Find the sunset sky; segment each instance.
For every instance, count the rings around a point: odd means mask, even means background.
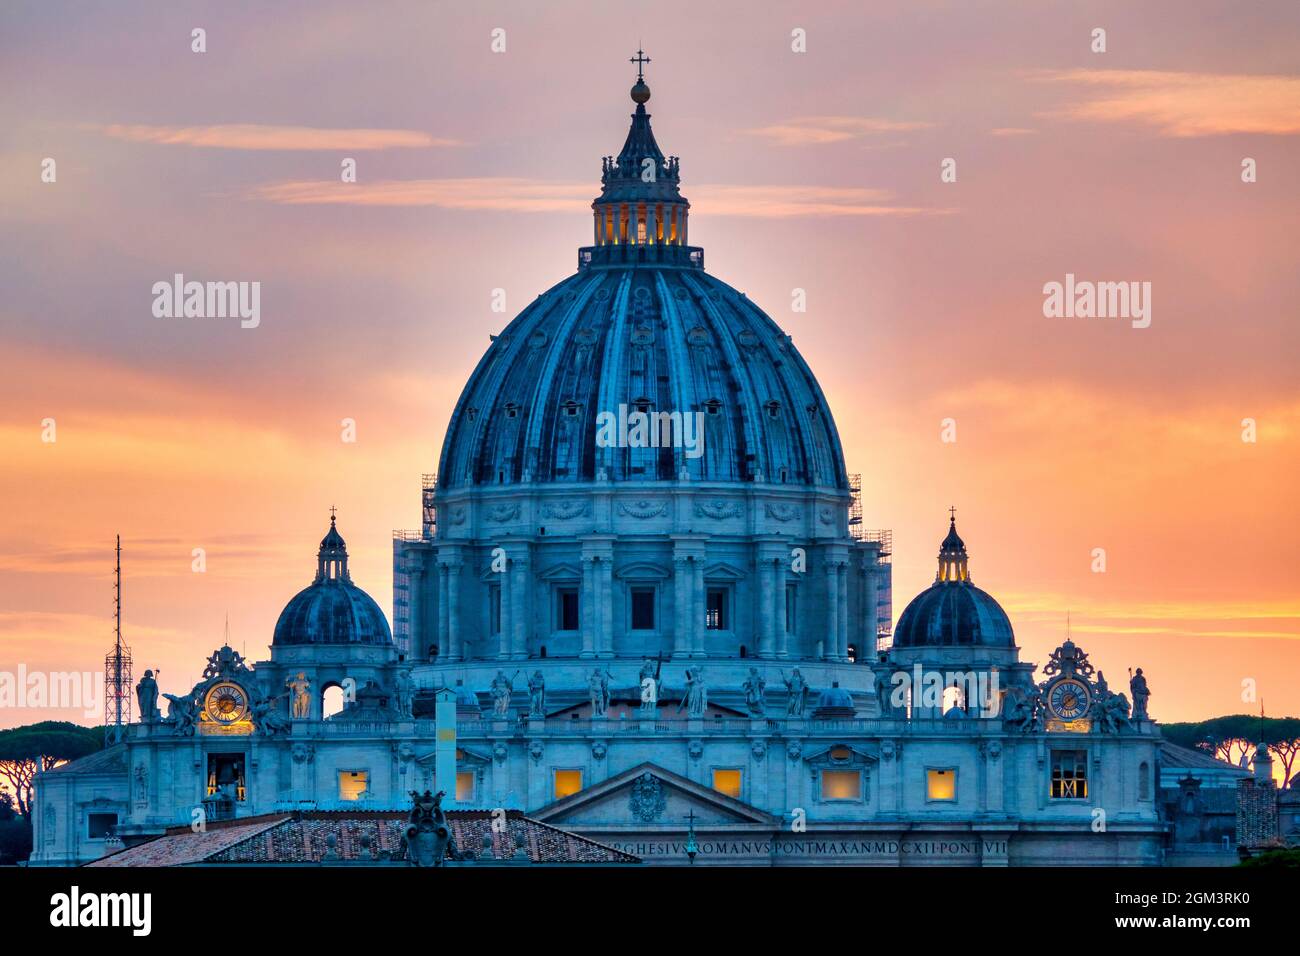
[[[1118,686],[1129,667],[1144,667],[1159,721],[1259,711],[1241,690],[1252,679],[1269,715],[1300,715],[1300,374],[1300,6],[1292,2],[770,3],[511,3],[6,3],[0,21],[0,329],[0,670],[99,670],[111,644],[113,535],[124,537],[124,630],[140,672],[160,668],[163,691],[188,690],[229,623],[232,646],[263,659],[279,609],[315,572],[315,550],[336,504],[355,579],[391,614],[391,531],[419,526],[420,473],[433,471],[457,394],[494,333],[536,296],[574,271],[578,246],[589,243],[602,155],[617,153],[627,130],[635,49],[645,45],[654,130],[664,151],[679,156],[693,244],[704,246],[708,271],[746,293],[790,333],[831,401],[851,472],[862,472],[865,524],[894,530],[894,614],[931,582],[950,504],[971,554],[971,577],[1008,609],[1025,659],[1043,663],[1067,629]],[[261,281],[261,321],[154,318],[152,286],[179,273],[196,280]],[[1044,284],[1078,280],[1151,282],[1152,321],[1043,317]],[[4,708],[0,727],[59,717],[97,723],[75,712]],[[340,164],[356,159],[358,183],[340,183]],[[490,311],[495,288],[507,290],[507,315]],[[206,29],[207,53],[191,52],[193,28]],[[806,289],[808,311],[792,312],[792,289]],[[191,571],[192,549],[206,549],[207,572]],[[357,442],[341,441],[343,418],[357,421]],[[807,53],[791,51],[792,30],[806,30]],[[956,159],[957,182],[940,181],[944,159]],[[1106,53],[1091,51],[1096,27],[1106,29]],[[1243,159],[1254,159],[1257,182],[1242,182]],[[1106,572],[1093,572],[1093,549],[1106,549]],[[940,440],[946,418],[955,419],[957,442]],[[42,182],[44,159],[56,160],[56,182]],[[42,441],[44,419],[55,419],[57,442]],[[1242,441],[1245,418],[1257,422],[1257,441]]]

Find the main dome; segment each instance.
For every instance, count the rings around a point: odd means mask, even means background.
[[[595,245],[579,250],[579,271],[539,296],[497,336],[474,370],[453,412],[443,445],[438,478],[440,492],[473,485],[608,480],[691,480],[791,484],[844,490],[848,485],[842,450],[830,409],[816,379],[788,335],[742,293],[703,272],[703,250],[686,245],[689,202],[679,193],[679,160],[663,155],[654,138],[644,104],[650,90],[633,91],[636,110],[623,150],[603,162],[601,195],[592,203]],[[698,413],[703,439],[698,455],[680,447],[621,447],[598,441],[598,416],[622,420],[635,413]]]

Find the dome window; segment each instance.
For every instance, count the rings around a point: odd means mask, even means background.
[[[571,400],[564,402],[561,406],[565,415],[569,417],[576,417],[579,413],[581,405],[575,401]]]
[[[644,413],[648,413],[654,405],[649,398],[642,397],[640,398],[634,399],[633,404],[637,412]]]
[[[773,399],[765,404],[764,408],[765,408],[770,418],[776,419],[780,416],[781,404]]]
[[[516,418],[518,414],[518,405],[512,402],[509,402],[503,407],[507,418]]]
[[[468,422],[473,423],[475,422],[478,414],[478,408],[471,406],[466,409],[466,417]]]
[[[712,415],[718,415],[722,406],[721,400],[713,399],[709,399],[704,403],[704,407],[707,414]]]

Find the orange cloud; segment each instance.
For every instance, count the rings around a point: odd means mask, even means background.
[[[130,142],[243,150],[376,150],[394,148],[446,147],[463,145],[460,141],[448,138],[436,138],[422,131],[383,129],[325,129],[308,127],[247,124],[230,124],[186,127],[112,124],[101,128],[109,137]]]
[[[793,119],[783,124],[761,127],[743,131],[748,135],[766,139],[777,145],[790,146],[824,145],[852,140],[878,133],[908,131],[932,127],[932,123],[916,121],[900,121],[878,118],[846,116],[813,116]]]
[[[1285,76],[1079,69],[1039,75],[1044,80],[1079,87],[1085,99],[1042,115],[1105,122],[1138,122],[1157,127],[1163,136],[1185,137],[1245,133],[1288,135],[1300,133],[1300,77]]]
[[[248,198],[280,204],[342,204],[389,207],[434,206],[448,209],[529,212],[578,211],[589,204],[594,190],[590,183],[561,183],[502,177],[391,181],[362,184],[343,184],[327,181],[295,181],[261,186],[246,194]],[[891,194],[884,190],[860,187],[700,184],[689,189],[694,206],[713,216],[770,218],[844,216],[904,216],[943,214],[954,210],[889,205]]]

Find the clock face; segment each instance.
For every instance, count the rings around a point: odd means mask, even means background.
[[[1070,678],[1057,681],[1048,692],[1048,705],[1053,714],[1060,720],[1074,720],[1084,716],[1090,708],[1091,694],[1087,685],[1080,681]]]
[[[225,724],[235,723],[246,715],[248,708],[246,695],[238,685],[231,683],[220,683],[209,690],[205,700],[205,708],[209,717],[214,721]]]

